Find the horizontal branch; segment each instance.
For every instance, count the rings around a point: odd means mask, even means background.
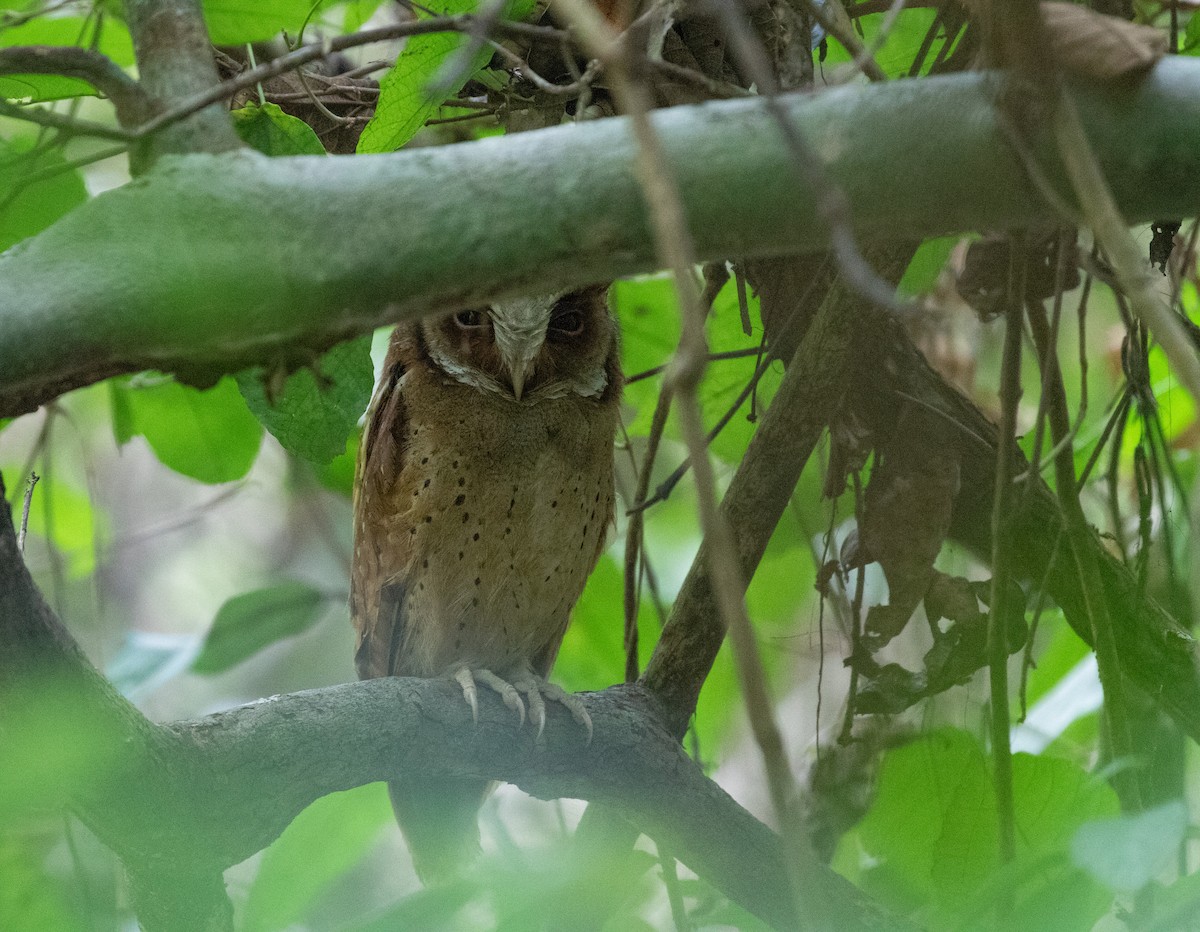
[[[565,709],[552,703],[541,741],[492,692],[481,693],[478,725],[457,686],[445,680],[385,678],[274,697],[199,720],[160,726],[149,723],[91,667],[39,594],[21,560],[9,511],[1,510],[0,521],[0,733],[21,738],[14,751],[18,769],[61,752],[62,736],[84,729],[97,756],[86,768],[86,779],[65,772],[42,799],[68,801],[86,823],[121,856],[133,878],[141,906],[164,913],[157,926],[170,928],[187,903],[163,903],[164,889],[186,882],[210,897],[210,910],[221,918],[219,873],[268,845],[310,802],[330,793],[416,774],[507,780],[541,799],[569,797],[603,802],[666,847],[719,890],[778,928],[793,926],[793,903],[779,838],[707,778],[666,727],[659,702],[636,684],[583,695],[595,732],[591,744]],[[866,896],[832,871],[822,868],[820,897],[845,902],[867,927],[883,926],[884,917]]]
[[[377,157],[268,159],[248,152],[171,157],[135,183],[93,199],[41,234],[0,256],[0,416],[26,411],[68,389],[123,372],[160,367],[201,383],[252,363],[297,364],[341,338],[396,319],[524,291],[563,288],[653,269],[656,264],[645,210],[633,173],[635,146],[625,119],[612,119]],[[1023,224],[1051,215],[994,118],[992,75],[972,74],[780,98],[853,206],[853,221],[863,237],[914,237]],[[760,100],[737,100],[662,110],[653,115],[679,186],[700,260],[769,255],[823,247],[825,236],[812,194],[795,184],[790,152]],[[1080,91],[1081,114],[1121,208],[1130,221],[1181,216],[1200,204],[1200,61],[1166,60],[1134,89]],[[1069,199],[1051,144],[1038,147],[1045,173]]]

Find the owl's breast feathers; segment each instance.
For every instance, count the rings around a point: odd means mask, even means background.
[[[356,533],[351,603],[359,638],[357,661],[361,676],[438,675],[461,663],[489,668],[500,674],[526,666],[545,676],[553,662],[573,607],[602,549],[613,510],[612,446],[621,378],[613,351],[611,388],[597,398],[569,396],[523,405],[453,380],[428,356],[416,324],[397,328],[373,405],[360,457],[355,505]]]

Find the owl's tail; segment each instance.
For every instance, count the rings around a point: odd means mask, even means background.
[[[493,786],[491,782],[472,779],[439,778],[435,779],[408,779],[387,784],[397,821],[406,839],[417,874],[426,887],[452,881],[465,871],[480,851],[478,816],[481,805]]]

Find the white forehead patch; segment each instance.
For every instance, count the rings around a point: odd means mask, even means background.
[[[489,313],[497,329],[505,332],[515,338],[527,340],[544,333],[555,305],[564,296],[565,292],[558,292],[553,294],[519,298],[506,301],[498,301],[491,305]]]

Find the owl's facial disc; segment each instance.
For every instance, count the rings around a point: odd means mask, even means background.
[[[521,400],[525,384],[545,340],[551,315],[562,293],[518,299],[494,304],[489,312],[492,322],[496,344],[516,401]]]

